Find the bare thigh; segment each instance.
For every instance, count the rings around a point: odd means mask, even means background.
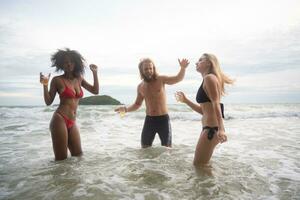
[[[55,160],[62,160],[67,158],[68,137],[68,131],[65,123],[63,118],[56,113],[54,113],[50,124],[50,128],[52,140],[53,149],[55,156]]]
[[[201,134],[196,147],[194,159],[194,165],[196,165],[196,166],[208,164],[211,157],[213,153],[215,146],[219,143],[217,137],[217,133],[215,133],[212,140],[209,140],[207,136],[207,134],[208,130],[203,130]]]
[[[78,128],[75,123],[75,125],[74,126],[70,128],[68,138],[68,145],[70,152],[72,156],[78,156],[82,155],[81,143],[80,136]]]

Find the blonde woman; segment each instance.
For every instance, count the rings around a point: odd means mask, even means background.
[[[199,60],[196,64],[196,70],[202,74],[203,81],[198,91],[196,98],[197,103],[194,103],[187,98],[183,92],[176,92],[176,98],[180,101],[186,104],[190,107],[195,111],[203,115],[202,120],[202,131],[196,147],[194,159],[194,165],[199,166],[208,164],[213,152],[216,145],[227,141],[227,137],[225,133],[225,129],[223,123],[223,106],[220,102],[221,96],[225,94],[225,84],[232,84],[233,80],[228,77],[224,74],[220,68],[219,63],[217,59],[213,54],[208,54],[206,53],[201,56]]]

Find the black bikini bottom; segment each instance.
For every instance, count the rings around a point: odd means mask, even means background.
[[[218,127],[212,127],[206,126],[204,127],[203,127],[202,131],[207,129],[208,130],[207,137],[208,135],[208,140],[212,140],[215,133],[218,132]]]

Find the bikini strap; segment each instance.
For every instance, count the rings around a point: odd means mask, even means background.
[[[66,83],[65,82],[64,78],[62,78],[63,84],[67,87]]]

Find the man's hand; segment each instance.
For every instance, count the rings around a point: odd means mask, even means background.
[[[188,64],[189,66],[189,61],[186,59],[181,59],[183,60],[178,59],[178,61],[181,67],[183,68],[187,68]]]
[[[126,113],[127,112],[127,108],[124,106],[122,106],[117,108],[113,111],[120,113]]]

